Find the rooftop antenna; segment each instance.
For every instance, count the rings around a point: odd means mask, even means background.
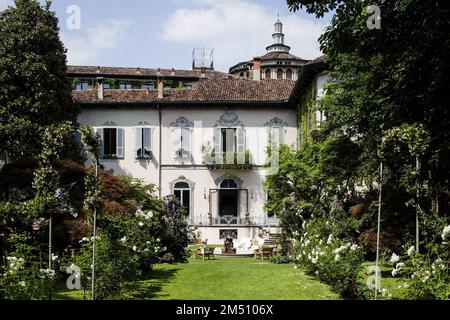
[[[214,70],[214,49],[212,48],[208,48],[202,47],[204,48],[194,48],[192,55],[193,65],[193,70],[198,70],[204,68],[208,70]]]

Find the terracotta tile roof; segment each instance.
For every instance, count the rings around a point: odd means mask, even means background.
[[[328,59],[327,55],[321,55],[323,56],[319,56],[319,57],[312,60],[307,63],[309,64],[319,63],[323,62],[326,63]]]
[[[165,69],[132,68],[128,67],[108,67],[86,66],[67,66],[67,72],[69,76],[101,76],[105,77],[110,76],[125,77],[123,76],[136,77],[150,77],[181,78],[201,78],[201,70],[187,70]],[[206,70],[206,75],[208,79],[228,78],[228,74],[216,71]]]
[[[137,89],[139,90],[120,90],[112,89],[104,91],[104,100],[98,100],[97,90],[74,91],[73,96],[75,101],[82,104],[111,104],[176,103],[255,103],[286,102],[290,97],[295,85],[295,81],[287,80],[270,80],[258,81],[238,79],[217,79],[215,80],[203,80],[199,82],[198,88],[190,89],[170,89],[164,90],[164,96],[161,100],[157,98],[157,90]]]

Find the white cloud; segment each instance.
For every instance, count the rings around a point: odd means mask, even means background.
[[[101,56],[123,44],[129,37],[131,27],[135,22],[132,20],[121,19],[123,20],[109,20],[101,23],[95,26],[91,26],[84,29],[72,31],[69,33],[62,33],[61,36],[63,42],[68,50],[68,63],[73,65],[94,64],[98,61],[101,61]]]
[[[218,69],[225,70],[238,62],[249,60],[255,56],[264,55],[265,47],[272,44],[273,25],[276,19],[275,15],[269,8],[249,0],[193,0],[200,8],[178,9],[169,16],[164,26],[161,38],[168,42],[181,43],[195,47],[211,47],[215,49],[215,61]],[[291,53],[310,60],[321,55],[319,48],[318,38],[326,26],[323,21],[305,19],[296,14],[280,18],[284,24],[284,31],[286,35],[286,44],[292,47]]]

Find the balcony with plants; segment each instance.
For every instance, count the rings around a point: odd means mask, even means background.
[[[244,152],[223,152],[217,153],[214,148],[209,147],[211,146],[202,146],[203,162],[209,169],[214,170],[239,169],[237,170],[249,170],[253,168],[251,152],[248,150],[244,150]]]

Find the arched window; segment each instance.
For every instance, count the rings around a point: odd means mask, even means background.
[[[283,78],[283,71],[282,69],[278,69],[277,72],[277,78],[278,80],[282,80]]]
[[[240,78],[243,78],[244,76],[244,72],[241,72],[240,74]]]
[[[220,185],[220,188],[223,189],[238,189],[238,185],[235,180],[231,179],[224,179]]]
[[[185,182],[177,182],[174,186],[174,195],[181,203],[186,209],[188,213],[190,213],[191,205],[191,188],[189,184]]]
[[[286,72],[286,79],[291,80],[293,79],[293,73],[291,69],[288,69]]]
[[[265,72],[265,79],[271,79],[271,70],[270,69],[266,69]]]

